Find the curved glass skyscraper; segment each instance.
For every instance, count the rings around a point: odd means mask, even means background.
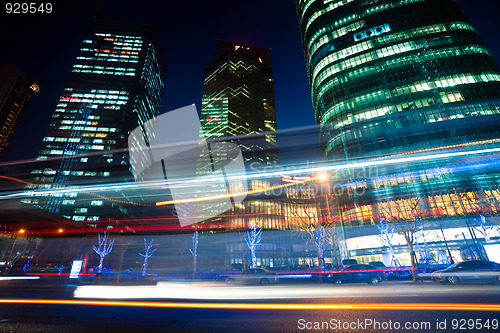
[[[500,70],[455,0],[295,0],[316,121],[320,129],[323,157],[328,160],[349,161],[358,159],[369,160],[411,156],[414,162],[379,166],[368,171],[351,169],[332,177],[345,191],[337,197],[337,213],[347,225],[376,224],[379,220],[394,217],[402,219],[427,219],[437,221],[450,221],[451,228],[463,222],[475,223],[473,218],[481,214],[497,218],[500,214],[500,176],[497,163],[498,156],[491,153],[475,154],[481,150],[500,147]],[[443,154],[438,158],[428,158],[432,154]]]
[[[498,126],[490,126],[500,122],[498,99],[500,95],[500,74],[495,62],[454,0],[295,0],[309,79],[316,122],[320,125],[323,144],[323,155],[328,159],[348,159],[369,156],[390,154],[437,146],[499,138]]]

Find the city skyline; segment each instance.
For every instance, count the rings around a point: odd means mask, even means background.
[[[224,0],[217,6],[200,6],[200,12],[204,11],[215,16],[197,14],[186,20],[182,6],[171,9],[183,15],[167,20],[161,15],[172,15],[159,10],[153,11],[156,5],[147,2],[135,11],[128,5],[118,6],[112,1],[101,1],[101,11],[95,11],[89,3],[79,2],[65,6],[60,14],[44,21],[23,22],[20,17],[4,21],[1,27],[9,33],[5,42],[12,45],[11,51],[2,55],[0,59],[3,63],[18,62],[20,66],[26,65],[26,73],[45,88],[37,97],[37,102],[27,108],[27,115],[21,119],[17,132],[30,133],[29,139],[15,133],[12,143],[13,148],[8,150],[5,159],[9,161],[34,157],[50,119],[50,113],[57,103],[58,91],[62,88],[67,76],[63,71],[70,68],[77,46],[67,37],[76,33],[83,37],[92,15],[147,21],[158,21],[160,33],[163,39],[169,72],[167,76],[165,94],[160,113],[194,103],[200,108],[203,77],[203,69],[214,53],[214,43],[217,39],[272,48],[278,130],[313,125],[314,121],[300,39],[293,1],[277,1],[267,5],[266,15],[260,17],[259,24],[253,19],[263,3],[253,1],[251,6],[243,6],[224,10]],[[467,14],[471,13],[473,23],[496,58],[500,57],[499,47],[493,43],[496,21],[489,18],[498,6],[493,2],[484,2],[490,9],[486,13],[462,0]],[[280,139],[280,147],[293,146],[294,138]],[[177,35],[168,33],[173,26],[182,26]],[[44,37],[56,31],[62,36],[57,39]],[[56,40],[64,42],[64,48],[54,49]],[[231,19],[220,25],[216,20],[226,16]],[[315,137],[311,134],[306,136],[313,148]],[[168,52],[175,44],[180,51]],[[28,120],[35,116],[39,121],[35,124]],[[210,27],[199,34],[201,26]],[[310,150],[311,159],[318,155]],[[25,52],[31,44],[33,52]],[[65,27],[64,31],[60,30],[61,25]],[[47,66],[38,66],[43,62]]]
[[[492,37],[500,30],[494,11],[500,6],[489,3],[489,11],[468,2],[464,10],[476,14],[476,21],[467,19],[457,0],[322,0],[230,1],[178,3],[143,1],[140,5],[118,0],[56,0],[50,17],[43,4],[32,17],[13,11],[0,25],[6,28],[8,55],[0,53],[0,64],[11,58],[41,90],[27,108],[6,162],[0,162],[0,241],[0,274],[39,279],[51,290],[46,281],[74,282],[75,292],[66,298],[79,298],[78,285],[94,284],[103,291],[116,284],[118,294],[95,294],[113,299],[127,297],[121,282],[157,284],[181,281],[188,289],[197,284],[215,291],[210,301],[240,302],[262,296],[249,289],[241,296],[228,286],[228,298],[218,298],[226,288],[218,288],[217,281],[233,285],[241,274],[259,284],[292,283],[292,289],[311,290],[315,295],[302,294],[303,301],[325,295],[319,284],[357,282],[376,284],[393,279],[376,297],[378,304],[397,304],[393,289],[407,286],[424,287],[425,278],[436,280],[429,292],[407,293],[428,310],[432,304],[465,304],[454,289],[437,287],[437,282],[459,283],[462,277],[441,273],[467,263],[486,269],[474,278],[500,283],[500,211],[500,68],[497,63],[500,47]],[[20,288],[11,288],[11,302],[38,301],[33,287],[28,298],[19,293],[29,281]],[[479,311],[489,304],[489,288],[475,291],[481,303],[467,303]],[[288,306],[298,300],[282,298],[287,286],[279,287],[281,294],[267,300]],[[343,302],[352,306],[348,293],[364,294],[359,284],[342,292]],[[26,3],[17,5],[28,14],[34,6]],[[361,276],[362,271],[378,274],[367,279]],[[373,307],[369,295],[364,308]],[[54,292],[48,300],[61,301]],[[88,325],[80,311],[74,314]]]

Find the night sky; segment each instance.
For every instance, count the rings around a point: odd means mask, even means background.
[[[218,39],[249,45],[271,48],[272,56],[278,130],[283,130],[314,125],[314,121],[305,67],[293,0],[154,1],[150,0],[133,1],[117,0],[60,0],[52,1],[55,11],[51,14],[27,14],[5,15],[3,5],[0,19],[1,39],[0,65],[11,63],[16,65],[27,75],[29,80],[40,85],[40,92],[33,97],[23,115],[2,162],[35,158],[52,115],[82,41],[93,17],[152,22],[158,23],[167,65],[166,86],[160,113],[194,103],[200,111],[205,66],[215,58]],[[500,2],[496,0],[460,0],[461,6],[498,62],[500,58],[499,36],[500,32]],[[280,146],[300,144],[289,137],[280,136]],[[280,157],[287,160],[287,152]],[[311,156],[317,154],[317,150],[312,150]]]

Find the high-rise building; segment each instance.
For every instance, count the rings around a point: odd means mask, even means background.
[[[338,214],[346,225],[366,225],[378,223],[380,219],[397,216],[415,219],[432,219],[451,222],[450,226],[458,226],[481,214],[493,216],[499,214],[500,193],[498,187],[500,176],[492,165],[496,159],[495,155],[458,156],[444,155],[439,158],[420,160],[420,156],[432,153],[465,153],[486,148],[499,148],[500,141],[500,71],[494,60],[456,2],[451,0],[295,0],[316,122],[320,128],[323,156],[328,160],[378,159],[413,156],[414,162],[374,167],[370,170],[351,169],[333,176],[333,181],[344,182],[343,193],[336,195]],[[374,227],[370,232],[379,233]]]
[[[356,158],[440,146],[445,142],[449,144],[483,140],[499,136],[498,126],[490,125],[499,122],[500,74],[496,63],[463,13],[454,0],[296,0],[296,5],[316,121],[320,128],[323,145],[323,155],[328,159]]]
[[[20,69],[13,65],[5,65],[0,68],[0,159],[5,151],[24,107],[34,93],[38,93],[39,89],[38,85],[34,83],[29,83],[25,74]]]
[[[273,81],[270,49],[249,46],[219,41],[217,56],[206,68],[205,73],[201,114],[201,124],[206,139],[214,139],[223,138],[228,141],[237,142],[241,148],[247,166],[254,162],[258,165],[272,165],[277,163],[279,158],[276,130],[276,120]]]
[[[65,87],[61,94],[38,155],[39,163],[31,173],[35,176],[33,188],[54,190],[24,200],[25,202],[38,205],[49,211],[77,221],[94,221],[127,215],[127,208],[121,206],[129,201],[118,192],[114,201],[95,189],[95,184],[120,183],[130,177],[128,155],[126,151],[128,135],[130,131],[159,114],[160,103],[164,86],[164,79],[166,68],[155,25],[151,24],[99,19],[94,19],[87,36],[79,51]],[[82,190],[81,185],[94,184],[93,189]],[[71,191],[71,186],[80,186],[80,190]]]

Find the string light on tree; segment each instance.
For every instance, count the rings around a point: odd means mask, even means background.
[[[251,253],[252,261],[252,268],[256,268],[257,266],[256,251],[256,247],[260,245],[262,232],[262,227],[258,229],[255,223],[252,223],[250,231],[247,231],[247,237],[244,236],[244,239]]]
[[[144,261],[143,265],[142,274],[143,278],[146,274],[146,271],[148,263],[148,260],[158,248],[160,246],[158,246],[152,250],[150,249],[153,247],[153,243],[154,239],[151,239],[151,241],[148,246],[147,242],[146,237],[144,237],[144,242],[145,252],[144,254],[140,253],[138,254],[143,257],[144,257]]]
[[[113,240],[109,240],[108,234],[105,230],[102,237],[99,233],[98,236],[98,246],[97,248],[94,244],[93,249],[100,257],[100,261],[98,269],[98,273],[102,273],[103,261],[105,256],[106,256],[112,251],[115,239],[114,237]]]

